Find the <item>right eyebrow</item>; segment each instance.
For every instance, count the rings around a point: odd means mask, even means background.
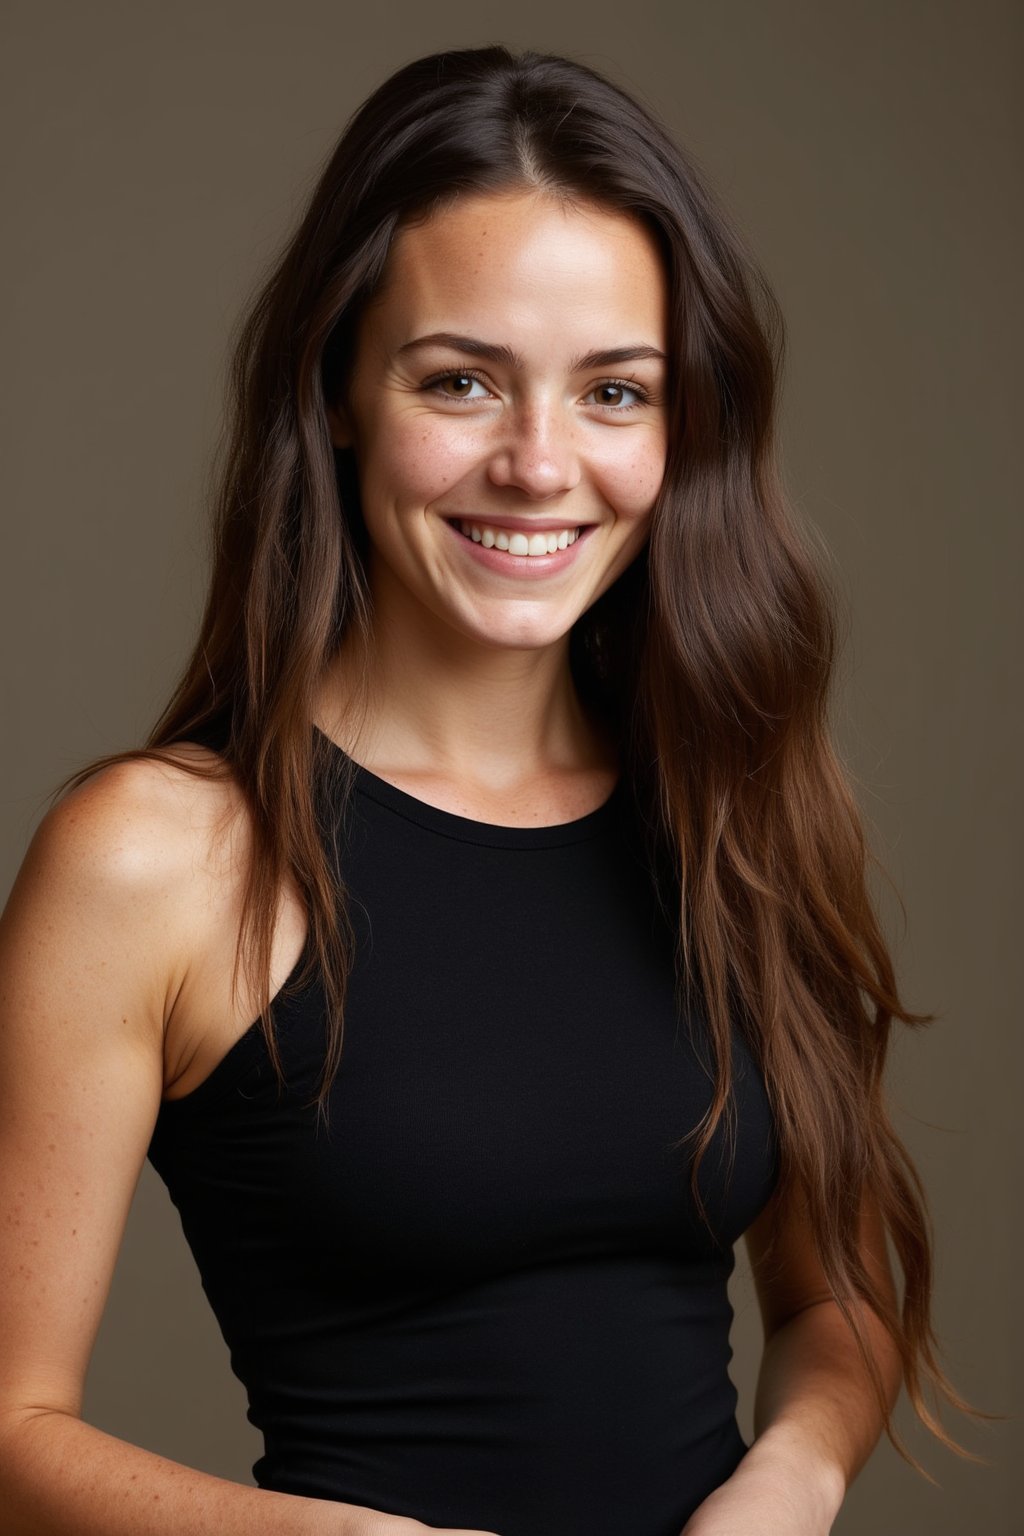
[[[429,346],[444,347],[454,351],[468,353],[486,360],[513,368],[524,367],[522,358],[507,346],[489,343],[480,339],[449,332],[436,332],[413,339],[399,347],[399,355]]]

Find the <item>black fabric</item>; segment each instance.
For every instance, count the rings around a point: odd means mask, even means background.
[[[358,946],[327,1130],[306,1103],[317,1085],[325,1031],[319,982],[278,1000],[278,1028],[288,1087],[280,1093],[258,1024],[247,1031],[195,1092],[162,1104],[149,1156],[168,1187],[266,1448],[253,1473],[261,1487],[369,1506],[437,1526],[484,1530],[504,1536],[677,1536],[695,1506],[732,1472],[746,1448],[735,1422],[736,1394],[728,1374],[732,1245],[766,1203],[778,1174],[776,1134],[762,1081],[738,1031],[734,1030],[736,1149],[730,1178],[725,1120],[701,1170],[714,1236],[702,1224],[689,1194],[689,1151],[671,1148],[710,1105],[707,1043],[699,1013],[680,1014],[673,1000],[673,938],[652,895],[624,782],[596,812],[561,826],[506,829],[432,808],[360,767],[338,843]]]

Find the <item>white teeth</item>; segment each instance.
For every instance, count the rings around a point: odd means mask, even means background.
[[[457,525],[462,533],[487,548],[496,548],[514,555],[529,556],[545,555],[567,547],[576,541],[582,531],[578,528],[569,528],[539,532],[530,535],[517,531],[510,534],[505,530],[460,520]]]

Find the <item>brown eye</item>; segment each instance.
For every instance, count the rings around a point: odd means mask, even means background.
[[[448,400],[481,400],[487,397],[487,389],[476,375],[470,372],[457,371],[446,375],[436,376],[427,382],[424,388],[439,393]],[[471,393],[474,385],[480,385],[480,392],[476,394]]]
[[[646,398],[638,386],[609,381],[594,388],[592,392],[598,404],[618,410],[629,410],[645,402]],[[633,398],[623,399],[625,395]]]

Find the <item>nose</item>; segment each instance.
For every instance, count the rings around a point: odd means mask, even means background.
[[[503,415],[502,431],[491,455],[488,467],[489,477],[493,485],[514,487],[534,500],[543,501],[570,490],[579,483],[581,472],[578,445],[575,438],[575,426],[562,403],[525,402]]]

